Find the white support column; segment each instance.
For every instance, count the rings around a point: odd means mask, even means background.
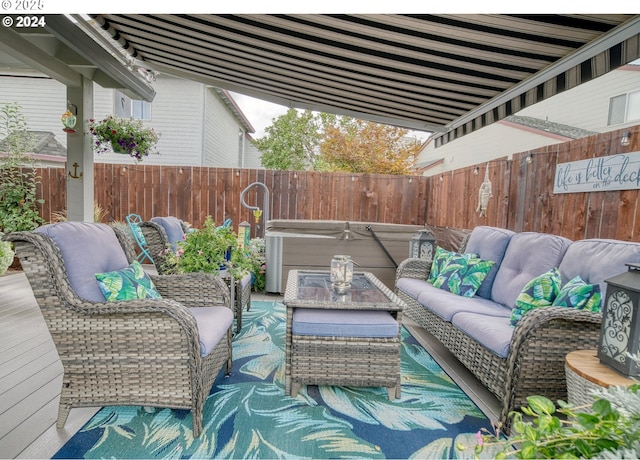
[[[67,87],[67,100],[72,105],[71,110],[77,108],[77,115],[76,133],[67,135],[67,161],[66,165],[67,191],[67,216],[69,221],[80,221],[93,222],[94,210],[94,172],[92,140],[88,130],[88,120],[93,117],[93,82],[85,77],[82,77],[82,83],[80,87]]]

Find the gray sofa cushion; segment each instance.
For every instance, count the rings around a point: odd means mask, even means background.
[[[511,237],[515,232],[505,229],[486,226],[478,226],[473,229],[466,246],[465,253],[477,254],[482,259],[495,261],[495,263],[477,291],[476,295],[490,300],[494,280],[504,256],[507,247]]]
[[[514,328],[510,326],[510,321],[509,317],[503,317],[489,316],[476,313],[461,312],[454,315],[452,319],[452,324],[486,348],[502,358],[506,358],[508,354]]]
[[[515,233],[511,238],[499,270],[496,275],[492,289],[492,300],[514,309],[516,299],[524,287],[529,281],[555,267],[559,266],[566,251],[571,243],[569,239],[556,235],[533,232]]]
[[[417,279],[411,278],[399,278],[396,284],[396,288],[400,290],[416,300],[422,291],[428,288],[435,289],[432,284],[424,280]]]
[[[126,268],[129,264],[125,254],[112,228],[106,224],[79,222],[62,222],[42,226],[35,230],[52,238],[60,250],[71,286],[78,296],[89,301],[104,302],[105,298],[98,285],[95,274],[116,271]]]
[[[423,288],[416,300],[431,311],[446,321],[450,321],[454,315],[460,312],[469,312],[485,314],[491,316],[509,317],[511,313],[511,309],[493,301],[476,296],[469,298],[457,295],[452,293],[435,287],[429,284]]]
[[[182,226],[181,221],[175,217],[152,217],[151,221],[163,227],[167,235],[168,241],[170,244],[173,251],[177,251],[177,247],[176,243],[183,240],[185,235]]]
[[[624,263],[640,263],[640,244],[636,242],[624,242],[619,240],[601,239],[586,239],[573,242],[569,247],[559,267],[563,285],[576,276],[580,276],[587,284],[594,284],[599,283],[603,299],[606,292],[606,285],[605,280],[620,273],[626,272],[628,268]]]

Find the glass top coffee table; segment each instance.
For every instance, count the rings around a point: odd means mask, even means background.
[[[367,272],[354,273],[350,288],[344,293],[339,293],[333,288],[328,271],[296,271],[290,273],[284,299],[285,304],[297,306],[312,306],[316,308],[324,308],[322,307],[354,309],[363,306],[369,308],[376,306],[387,305],[393,309],[398,307],[401,302],[390,290],[373,275]]]
[[[351,287],[344,294],[336,292],[331,283],[329,271],[290,270],[284,298],[287,316],[285,369],[286,373],[285,395],[296,396],[300,385],[331,385],[377,387],[386,387],[390,400],[400,396],[400,351],[403,302],[387,287],[372,274],[367,272],[354,273]]]

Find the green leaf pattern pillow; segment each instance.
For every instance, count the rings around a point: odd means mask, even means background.
[[[122,270],[113,272],[99,273],[95,274],[99,286],[107,301],[134,300],[152,298],[161,298],[161,296],[150,278],[138,261],[134,261],[126,268]]]
[[[437,278],[443,269],[448,263],[452,258],[463,257],[468,259],[469,258],[477,257],[477,254],[458,254],[458,253],[446,250],[439,246],[437,246],[434,254],[429,276],[427,282],[433,283]]]
[[[554,300],[560,291],[561,281],[561,276],[558,268],[553,268],[547,272],[533,279],[527,283],[515,301],[516,308],[512,309],[510,321],[511,326],[515,326],[518,321],[529,311],[539,307],[551,306]]]
[[[441,270],[444,266],[453,253],[444,249],[439,246],[437,246],[434,254],[430,271],[429,276],[427,282],[433,283],[438,276]]]
[[[600,284],[587,284],[580,276],[576,276],[565,285],[561,289],[558,295],[553,302],[553,306],[562,306],[585,310],[597,313],[601,311],[602,298]]]
[[[494,261],[481,259],[471,254],[454,254],[449,259],[433,283],[435,287],[466,297],[473,297],[492,267],[495,263]]]

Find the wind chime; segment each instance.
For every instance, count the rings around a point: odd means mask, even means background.
[[[479,216],[483,217],[487,215],[486,213],[489,200],[492,196],[492,186],[491,182],[489,178],[489,165],[487,162],[485,172],[485,177],[483,182],[480,187],[479,192],[479,202],[477,207],[476,212],[479,212]]]

